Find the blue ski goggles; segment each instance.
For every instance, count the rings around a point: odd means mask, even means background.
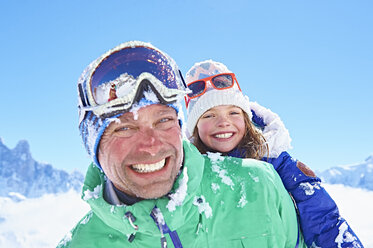
[[[109,115],[116,112],[128,110],[135,102],[145,88],[153,91],[162,102],[169,103],[173,102],[187,94],[187,90],[180,71],[175,63],[169,56],[147,43],[139,42],[128,42],[122,44],[106,53],[99,58],[90,65],[83,74],[78,84],[78,93],[80,97],[79,106],[81,110],[92,111],[98,116]]]

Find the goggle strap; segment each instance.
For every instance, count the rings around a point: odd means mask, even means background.
[[[181,70],[178,70],[180,77],[185,88],[187,89],[187,86],[185,81],[181,72]]]
[[[78,86],[79,94],[81,102],[83,106],[84,107],[88,106],[88,103],[86,98],[86,94],[85,94],[81,84],[79,82]]]

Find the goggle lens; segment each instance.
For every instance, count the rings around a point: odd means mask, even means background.
[[[158,51],[148,47],[140,47],[129,47],[113,53],[101,61],[92,75],[90,83],[93,98],[97,104],[103,104],[120,97],[125,96],[135,83],[137,78],[141,73],[146,72],[150,73],[160,81],[168,88],[173,89],[177,89],[178,87],[176,76],[174,71],[167,58]]]

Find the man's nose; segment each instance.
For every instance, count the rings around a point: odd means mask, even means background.
[[[140,131],[138,137],[138,151],[143,152],[145,152],[151,154],[152,156],[157,154],[161,148],[161,144],[162,144],[159,139],[159,136],[153,128],[149,127],[147,127]]]

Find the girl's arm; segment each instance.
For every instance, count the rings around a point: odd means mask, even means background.
[[[269,158],[262,159],[272,164],[280,176],[285,187],[295,200],[298,210],[301,227],[305,241],[308,246],[317,247],[363,247],[359,239],[348,224],[345,219],[340,216],[338,208],[335,202],[321,185],[321,180],[306,166],[302,163],[292,158],[286,151],[291,147],[290,143],[291,139],[288,131],[285,127],[279,116],[268,109],[263,107],[255,102],[251,102],[250,106],[253,116],[252,121],[257,128],[261,131],[266,140],[269,147]]]
[[[363,247],[360,240],[348,224],[345,219],[340,216],[338,208],[334,201],[322,186],[320,178],[316,177],[312,171],[302,163],[292,158],[287,152],[283,152],[278,158],[269,158],[268,162],[272,164],[280,176],[285,187],[295,200],[297,207],[302,231],[305,241],[308,246],[315,245],[318,247]]]

